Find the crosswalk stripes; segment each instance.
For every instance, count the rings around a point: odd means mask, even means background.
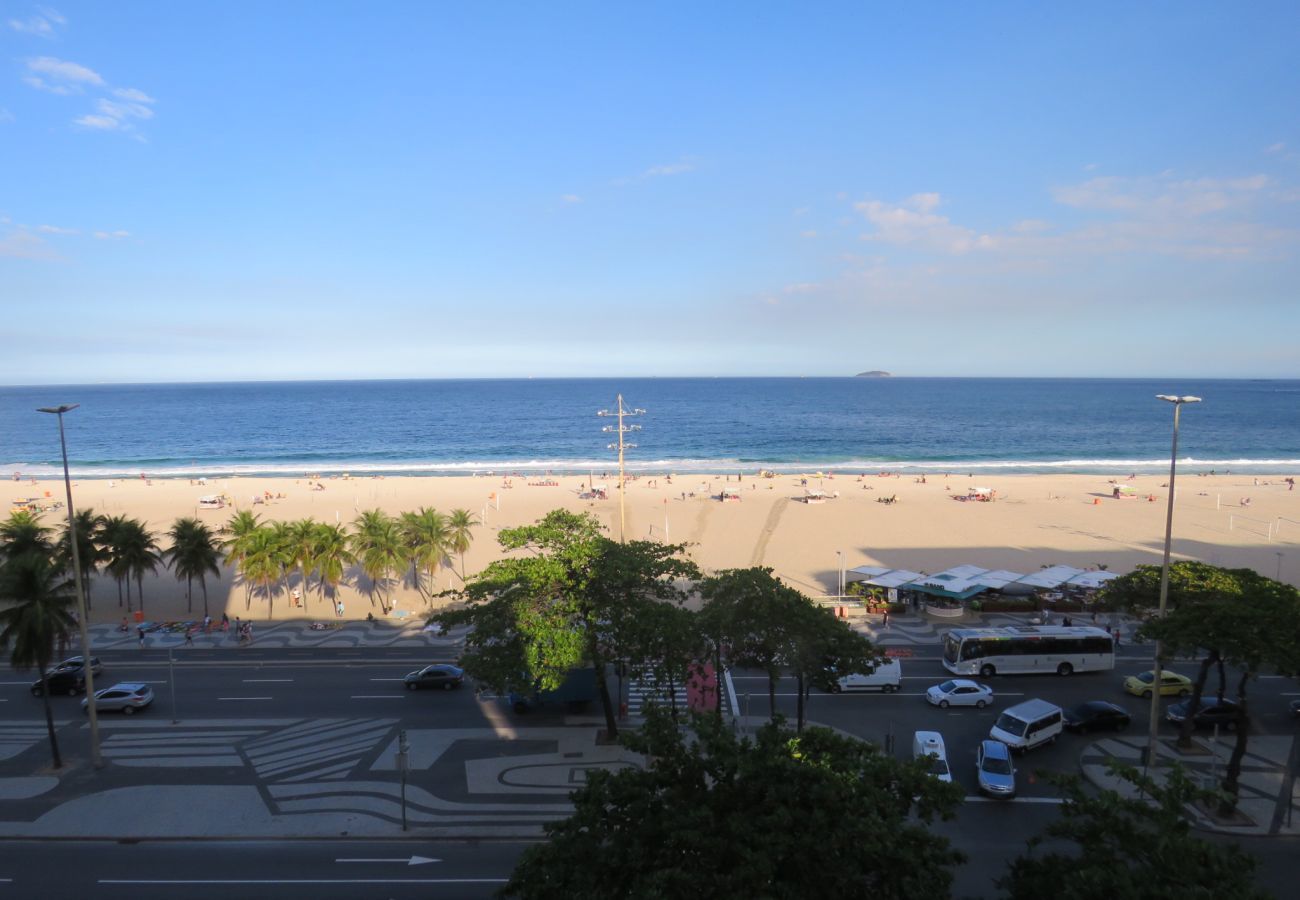
[[[398,719],[315,719],[298,725],[278,729],[265,736],[243,743],[242,750],[260,778],[268,782],[288,782],[318,780],[341,780],[382,742],[388,739]]]
[[[0,761],[7,760],[22,753],[39,741],[48,738],[47,728],[44,723],[2,723],[0,727]]]
[[[643,709],[646,704],[652,702],[664,708],[675,708],[681,712],[689,707],[688,692],[685,684],[675,684],[671,688],[666,684],[657,683],[653,674],[648,669],[629,673],[626,690],[628,713],[629,717],[640,718],[643,714]],[[722,699],[723,714],[729,714],[731,710],[727,693],[724,689]]]

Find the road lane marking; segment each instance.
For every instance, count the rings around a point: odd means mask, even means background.
[[[510,879],[503,877],[484,877],[480,878],[434,878],[412,879],[388,878],[280,879],[99,879],[97,883],[107,885],[356,885],[419,884],[504,884]]]
[[[216,699],[223,701],[269,701],[275,698],[268,696],[262,697],[219,697]]]
[[[291,683],[295,680],[290,678],[278,679],[270,678],[272,679],[241,679],[245,683]]]
[[[441,862],[441,859],[424,857],[416,855],[413,855],[408,858],[341,858],[334,860],[338,863],[399,863],[411,866],[429,863]]]
[[[1008,803],[1017,803],[1040,804],[1059,805],[1067,802],[1065,798],[1045,797],[1035,797],[995,798],[976,795],[969,795],[963,799],[967,802],[983,802],[999,804]]]
[[[383,695],[352,695],[350,699],[404,699],[405,695],[403,694],[387,694]]]
[[[405,679],[398,677],[372,677],[368,680],[379,682],[399,682]]]

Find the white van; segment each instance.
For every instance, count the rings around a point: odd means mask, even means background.
[[[898,659],[889,658],[880,661],[873,672],[869,674],[851,674],[838,678],[831,690],[836,693],[847,690],[861,690],[878,689],[887,693],[898,691],[901,685],[901,665]]]
[[[1024,751],[1043,744],[1053,742],[1063,729],[1063,711],[1059,706],[1040,699],[1032,699],[1008,708],[1000,715],[990,731],[990,738],[1002,742],[1014,750]]]
[[[951,782],[952,780],[946,756],[946,749],[941,733],[929,731],[919,731],[914,733],[913,750],[913,758],[931,757],[929,772],[932,776],[943,782]]]

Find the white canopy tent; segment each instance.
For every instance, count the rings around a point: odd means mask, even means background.
[[[1018,580],[1016,584],[1025,585],[1036,588],[1049,589],[1058,588],[1072,578],[1084,574],[1084,570],[1068,566],[1059,565],[1047,568]]]
[[[1005,570],[983,572],[972,580],[990,589],[1000,589],[1012,582],[1016,582],[1025,577],[1022,573],[1018,573]]]
[[[1108,582],[1119,577],[1117,573],[1105,571],[1086,571],[1066,581],[1066,586],[1090,589],[1098,589],[1102,587]]]
[[[863,582],[891,571],[888,567],[878,566],[859,566],[845,572],[845,577],[846,583]]]

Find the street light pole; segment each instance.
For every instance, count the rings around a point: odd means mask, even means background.
[[[1165,615],[1167,602],[1175,489],[1176,465],[1180,411],[1182,404],[1201,402],[1201,398],[1192,396],[1157,395],[1157,399],[1172,403],[1174,407],[1173,430],[1166,524],[1157,616],[1161,620]],[[1157,760],[1157,739],[1159,723],[1159,699],[1161,695],[1161,683],[1163,672],[1163,642],[1157,637],[1155,645],[1148,742],[1145,753],[1145,767],[1153,767]]]
[[[47,408],[38,408],[38,412],[54,414],[58,417],[68,516],[68,534],[74,572],[74,580],[77,602],[79,630],[83,662],[82,667],[88,700],[87,707],[91,737],[91,756],[93,767],[98,770],[103,767],[100,745],[97,712],[94,696],[94,678],[87,624],[88,612],[82,581],[65,437],[62,414],[78,408],[79,403]]]
[[[608,448],[618,450],[619,478],[620,524],[619,541],[624,542],[626,527],[625,494],[625,469],[624,460],[625,450],[634,448],[638,445],[626,441],[626,433],[641,430],[639,425],[624,425],[624,418],[646,414],[646,410],[639,408],[629,409],[624,407],[622,395],[618,394],[616,399],[617,407],[613,413],[607,410],[602,410],[597,413],[598,417],[616,416],[618,424],[614,426],[605,426],[602,430],[608,433],[616,433],[618,437],[617,442],[609,444]]]

